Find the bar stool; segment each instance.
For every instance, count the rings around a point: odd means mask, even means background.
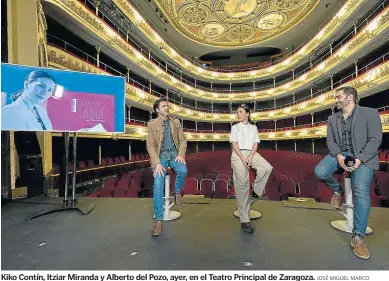
[[[180,212],[176,211],[172,211],[170,210],[174,203],[174,198],[170,196],[170,179],[171,175],[170,174],[172,171],[171,167],[168,167],[165,178],[164,199],[164,215],[163,220],[166,221],[170,221],[178,219],[181,215]],[[172,198],[173,202],[171,204],[170,201]],[[154,217],[155,219],[155,214]]]
[[[341,231],[349,233],[352,233],[354,217],[354,210],[352,188],[351,173],[345,171],[344,173],[345,179],[344,183],[345,197],[345,204],[341,204],[346,208],[346,212],[339,211],[347,220],[336,220],[331,222],[332,227]],[[345,166],[352,167],[355,163],[355,159],[349,156],[345,158]],[[366,228],[366,234],[371,234],[373,230],[369,227]]]
[[[250,202],[250,210],[249,214],[250,220],[253,220],[261,218],[261,213],[255,210],[251,210],[251,208],[252,204],[259,200],[254,200]],[[235,210],[233,214],[236,218],[240,218],[240,214],[239,210]],[[252,168],[249,173],[253,173],[253,172]],[[253,183],[250,183],[250,187],[252,184]],[[249,174],[249,178],[250,180],[250,176]]]

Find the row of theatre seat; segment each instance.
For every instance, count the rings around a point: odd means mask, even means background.
[[[379,149],[381,150],[378,150],[380,165],[380,170],[383,171],[388,171],[389,157],[389,150],[385,150]]]
[[[332,191],[322,182],[317,179],[313,172],[314,168],[322,158],[322,155],[299,152],[262,150],[258,152],[274,167],[266,187],[264,196],[271,200],[279,201],[292,197],[309,197],[321,202],[329,202],[332,196]],[[188,169],[183,194],[201,194],[207,197],[218,199],[233,198],[235,194],[230,156],[232,151],[216,151],[214,152],[205,152],[188,155],[186,159]],[[115,178],[106,180],[100,192],[90,196],[109,197],[152,197],[153,185],[153,175],[150,167],[126,173],[119,180]],[[374,179],[370,187],[371,201],[373,207],[388,206],[389,198],[389,172],[376,172]],[[175,173],[170,171],[171,179],[171,191],[175,183]],[[336,174],[335,176],[343,185],[344,181],[344,174]],[[249,177],[252,185],[256,174],[251,170]]]
[[[101,158],[101,164],[96,164],[94,160],[85,160],[87,161],[82,160],[77,162],[77,169],[82,170],[98,168],[103,168],[108,166],[121,164],[130,163],[134,162],[134,169],[140,169],[149,166],[149,162],[145,160],[149,160],[149,155],[144,153],[140,153],[138,154],[134,154],[131,160],[126,160],[125,156],[113,157],[109,157]],[[54,163],[53,166],[54,173],[59,173],[61,165]],[[73,171],[73,163],[69,163],[68,166],[69,171]]]

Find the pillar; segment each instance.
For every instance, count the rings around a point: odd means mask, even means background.
[[[294,141],[294,150],[296,153],[297,149],[297,143],[295,139]]]
[[[232,91],[232,83],[229,83],[229,90],[231,94]]]
[[[130,140],[129,145],[129,161],[131,161],[132,150],[131,147],[132,149],[132,144]]]
[[[211,101],[211,107],[212,113],[214,110],[213,101],[212,103]]]
[[[99,8],[101,0],[96,0],[95,9],[96,16],[97,14],[98,16]]]
[[[296,127],[296,117],[293,117],[294,127]]]
[[[311,123],[313,126],[314,122],[314,113],[311,113]]]
[[[197,111],[197,98],[195,101],[195,108]]]
[[[149,79],[149,92],[151,95],[152,91],[152,79]]]
[[[195,89],[197,86],[197,80],[198,79],[194,78],[194,83]]]
[[[167,87],[166,92],[166,98],[169,99],[169,89]]]
[[[45,17],[40,0],[33,1],[17,0],[6,0],[7,4],[8,62],[14,64],[45,67],[48,67],[47,48],[47,41],[46,34],[47,26]],[[36,134],[40,146],[43,163],[43,175],[47,175],[52,170],[52,138],[51,133],[46,133],[40,132]],[[12,178],[19,173],[15,161],[18,157],[12,136],[10,136],[10,145],[11,149],[10,154],[11,165],[11,188],[15,188],[15,180],[12,181]]]
[[[214,153],[215,149],[214,142],[212,142],[212,150]]]
[[[98,165],[101,165],[102,161],[102,148],[101,143],[99,143],[98,150]]]
[[[95,46],[96,51],[96,55],[97,67],[101,66],[100,65],[100,52],[101,48],[99,46]]]
[[[312,152],[314,155],[315,151],[315,142],[313,138],[312,140]]]
[[[330,77],[331,81],[330,79],[330,84],[331,90],[334,88],[333,75],[332,73]]]
[[[274,120],[275,127],[273,128],[276,129],[277,129],[277,124],[276,126],[277,120]]]
[[[273,77],[273,87],[277,86],[276,85],[276,79],[277,78]]]
[[[195,130],[198,131],[198,121],[195,121]]]
[[[181,96],[180,101],[181,107],[183,104],[183,96],[182,98]]]
[[[212,124],[212,133],[214,130],[214,123],[212,121],[211,126]]]
[[[275,149],[277,152],[278,148],[277,141],[275,141]]]
[[[296,70],[292,69],[292,78],[294,81],[295,77],[295,71]]]
[[[311,98],[313,98],[313,87],[311,84],[310,91]]]
[[[274,99],[274,108],[276,108],[276,99]]]
[[[256,81],[253,81],[253,91],[257,90],[256,89]]]
[[[129,84],[130,80],[130,71],[131,67],[127,66],[126,69],[127,67],[127,81]]]
[[[359,72],[358,65],[358,60],[355,60],[354,62],[355,68],[355,72],[357,78],[358,76],[358,70]]]
[[[197,143],[196,141],[196,153],[199,153],[198,141]]]
[[[329,46],[330,46],[330,53],[332,56],[333,52],[333,42],[331,42]]]

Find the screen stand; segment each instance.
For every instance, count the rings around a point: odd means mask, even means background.
[[[77,150],[77,133],[74,133],[73,138],[73,161],[72,184],[72,198],[73,199],[69,200],[67,195],[68,191],[68,182],[69,168],[68,164],[69,160],[69,143],[70,137],[68,132],[64,133],[65,155],[65,192],[63,201],[62,205],[53,207],[53,208],[40,212],[35,213],[27,217],[26,220],[30,220],[52,213],[60,211],[74,210],[78,210],[83,214],[87,214],[93,210],[95,204],[90,202],[83,202],[79,203],[75,196],[76,190],[76,184]]]

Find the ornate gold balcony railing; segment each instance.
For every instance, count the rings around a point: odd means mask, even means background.
[[[327,126],[323,121],[323,125],[313,126],[308,125],[304,126],[296,127],[292,129],[285,129],[269,130],[260,131],[259,134],[261,140],[266,141],[294,140],[301,139],[314,139],[325,138],[327,133]],[[145,126],[125,125],[125,133],[116,134],[102,133],[97,134],[79,133],[78,136],[85,138],[111,138],[120,139],[145,140],[147,136],[147,129]],[[188,141],[197,142],[216,142],[229,141],[229,133],[224,132],[222,133],[214,132],[184,132]],[[389,110],[380,114],[382,124],[383,132],[389,132]],[[54,136],[60,136],[60,133],[53,133]]]
[[[335,33],[344,21],[353,14],[353,12],[365,1],[361,0],[348,0],[339,11],[312,40],[308,42],[296,53],[288,57],[284,60],[272,66],[261,69],[241,72],[231,72],[229,73],[204,69],[202,66],[191,62],[177,51],[159,36],[158,32],[151,27],[142,17],[133,5],[127,0],[112,0],[116,5],[138,28],[149,40],[159,47],[163,47],[162,51],[179,65],[193,74],[203,78],[214,79],[220,81],[240,81],[246,79],[255,79],[269,77],[287,69],[295,65],[301,61],[334,33]]]
[[[198,89],[180,81],[152,62],[140,52],[134,48],[123,39],[104,22],[76,0],[46,0],[60,7],[72,17],[85,26],[99,37],[104,40],[116,51],[155,77],[178,90],[185,96],[199,100],[211,102],[249,102],[253,100],[268,100],[283,96],[302,88],[312,81],[338,66],[358,51],[363,49],[368,44],[375,40],[379,40],[389,28],[389,7],[380,13],[376,18],[351,40],[335,53],[320,64],[302,76],[289,82],[284,85],[267,90],[239,93],[215,93]],[[218,79],[217,74],[213,74],[215,80]],[[228,74],[232,78],[232,73]]]
[[[261,121],[283,119],[306,114],[312,112],[329,108],[335,105],[334,96],[334,91],[329,91],[311,99],[295,105],[276,110],[253,112],[251,116],[253,121]],[[346,83],[342,86],[348,85],[356,88],[360,98],[384,89],[389,86],[389,61],[385,61],[369,71]],[[58,48],[48,45],[48,51],[49,65],[54,68],[67,69],[84,72],[97,73],[109,75],[109,74],[89,63],[84,61],[72,54],[66,52]],[[178,118],[206,122],[214,122],[225,123],[231,122],[236,119],[236,114],[222,114],[198,111],[172,104],[171,108],[172,114]],[[126,98],[132,105],[152,111],[152,104],[158,97],[126,83]]]

